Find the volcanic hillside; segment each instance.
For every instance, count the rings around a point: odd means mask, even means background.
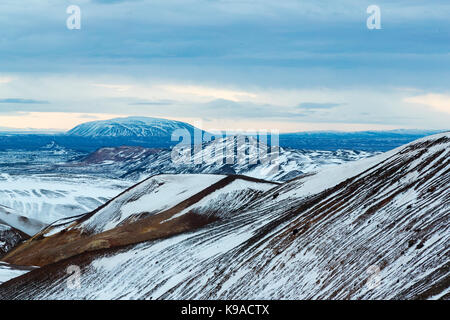
[[[62,219],[57,221],[35,235],[29,240],[11,252],[3,260],[7,262],[19,265],[41,266],[54,262],[88,251],[119,246],[164,237],[198,228],[217,220],[229,217],[250,203],[265,191],[278,185],[273,183],[242,176],[206,175],[159,175],[151,177],[124,192],[97,209],[87,214]]]

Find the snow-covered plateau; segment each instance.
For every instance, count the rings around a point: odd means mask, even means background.
[[[84,123],[79,125],[67,132],[68,135],[72,136],[95,137],[171,137],[173,131],[178,129],[185,130],[192,134],[195,128],[191,125],[183,122],[158,118],[140,117],[127,117],[125,118],[117,118],[109,120],[95,121]]]

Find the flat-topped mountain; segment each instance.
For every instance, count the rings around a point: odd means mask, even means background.
[[[136,138],[151,137],[168,137],[170,138],[173,132],[178,129],[184,129],[193,135],[194,127],[190,124],[178,121],[165,119],[145,117],[128,117],[124,118],[118,118],[107,120],[95,121],[83,123],[66,132],[68,136],[76,136],[96,138],[115,137],[132,137]]]

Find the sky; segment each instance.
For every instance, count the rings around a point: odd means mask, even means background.
[[[1,0],[0,5],[0,128],[41,129],[67,130],[82,122],[129,116],[144,116],[166,118],[194,123],[207,130],[276,130],[283,132],[322,130],[386,130],[400,128],[435,129],[450,129],[450,1],[401,0],[397,1],[359,0],[328,1],[282,0],[28,0],[26,6],[15,0]],[[66,22],[70,15],[66,11],[70,5],[76,5],[81,9],[80,29],[68,29]],[[380,9],[380,29],[368,29],[369,5],[377,5]]]

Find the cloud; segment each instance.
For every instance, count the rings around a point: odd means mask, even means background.
[[[450,122],[449,113],[430,112],[431,108],[424,105],[412,105],[404,101],[405,97],[420,96],[427,92],[420,88],[414,91],[399,91],[397,87],[388,88],[368,87],[329,88],[324,86],[317,88],[279,88],[231,85],[221,86],[216,83],[171,81],[165,79],[158,81],[149,76],[129,76],[118,73],[96,74],[87,75],[22,74],[10,85],[0,86],[0,97],[7,98],[21,97],[32,98],[37,101],[50,101],[46,104],[32,104],[6,103],[0,104],[0,118],[8,112],[59,112],[87,114],[96,113],[106,113],[118,116],[128,115],[164,118],[187,118],[210,119],[209,123],[220,123],[220,121],[241,121],[252,122],[256,128],[261,122],[291,123],[300,122],[323,123],[355,123],[395,125],[399,127],[445,129]],[[126,91],[117,91],[117,86],[131,87]],[[230,96],[236,100],[219,98],[215,96]],[[95,86],[92,84],[105,84],[108,88]]]
[[[133,87],[130,85],[112,84],[93,84],[93,86],[98,87],[115,90],[115,91],[120,92],[128,91],[128,90]]]
[[[170,100],[161,100],[159,101],[141,101],[129,103],[129,105],[134,106],[143,106],[150,105],[148,106],[156,105],[154,106],[166,105],[170,105],[175,103],[174,101]]]
[[[90,114],[81,114],[83,115],[79,115],[78,118],[83,119],[100,119],[98,115]]]
[[[18,0],[1,0],[1,15],[9,19],[0,19],[0,30],[8,30],[0,43],[0,69],[4,72],[35,73],[40,72],[83,73],[110,72],[117,71],[134,75],[145,74],[161,79],[177,80],[183,83],[201,83],[206,86],[213,81],[215,86],[262,85],[268,87],[299,86],[337,86],[345,84],[388,84],[408,86],[448,87],[450,76],[441,66],[449,64],[448,45],[448,1],[432,2],[421,0],[397,4],[392,1],[381,0],[383,32],[370,31],[365,28],[366,6],[361,0],[325,1],[272,0],[248,1],[237,0],[217,1],[196,0],[144,1],[107,0],[79,1],[82,11],[82,30],[70,31],[65,28],[66,15],[58,1],[33,1],[32,9],[26,11]],[[223,95],[215,98],[235,100]]]
[[[300,103],[298,106],[298,108],[303,109],[307,109],[311,110],[316,109],[328,109],[336,107],[341,105],[343,104],[337,103],[321,103],[307,102],[303,102],[305,103]]]
[[[13,79],[9,77],[0,77],[0,84],[4,84],[12,82]]]
[[[222,99],[217,99],[204,104],[199,104],[191,107],[193,112],[205,116],[212,118],[239,119],[278,119],[293,120],[305,117],[306,115],[291,107],[282,107],[269,104],[260,104],[242,101],[238,102]]]
[[[251,92],[231,89],[210,87],[205,86],[193,85],[163,85],[159,87],[163,90],[177,94],[181,94],[211,99],[222,99],[232,101],[240,101],[247,98],[253,98],[257,95]]]
[[[0,103],[7,104],[47,104],[50,102],[46,101],[30,99],[13,98],[9,98],[7,99],[0,99]]]
[[[46,129],[66,130],[87,121],[86,114],[59,112],[20,112],[16,114],[4,115],[0,115],[0,127],[23,128]],[[104,120],[113,118],[117,115],[107,114],[90,114],[94,119]]]
[[[450,113],[450,95],[438,94],[432,93],[411,97],[405,98],[404,101],[408,103],[419,104],[425,105],[437,111],[446,113]]]

